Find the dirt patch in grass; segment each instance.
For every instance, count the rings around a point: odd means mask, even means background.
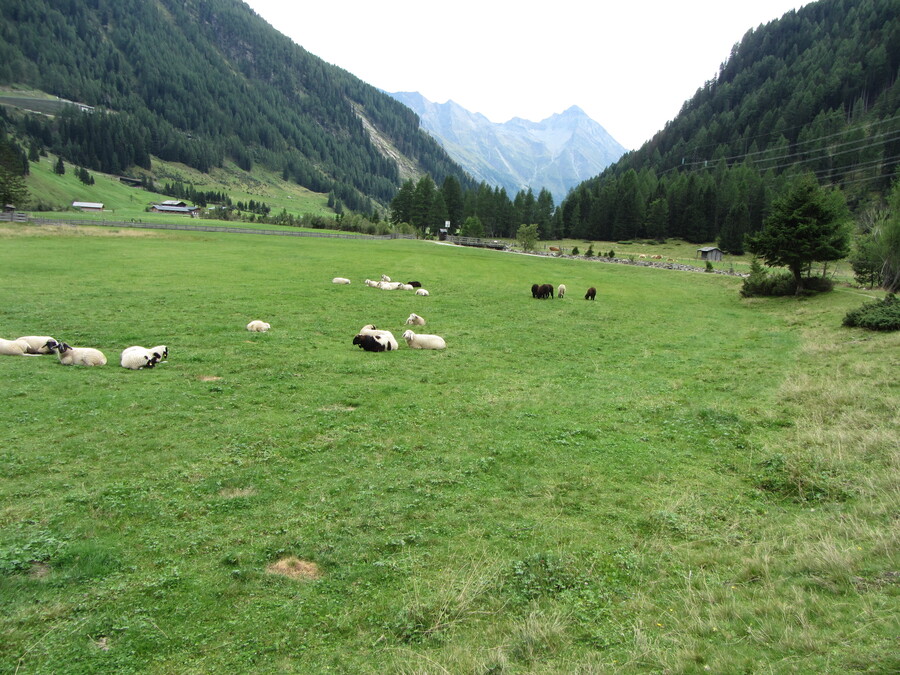
[[[51,567],[47,564],[43,562],[33,562],[29,568],[28,577],[34,579],[43,579],[47,577],[51,574]]]
[[[231,499],[256,495],[256,490],[251,487],[246,488],[224,488],[219,491],[219,495],[227,499]]]
[[[356,410],[356,406],[350,405],[334,404],[332,405],[324,406],[318,409],[321,412],[351,412]]]
[[[101,637],[95,640],[91,640],[93,645],[97,648],[103,651],[110,651],[109,638],[107,637]]]
[[[220,376],[206,375],[202,375],[197,378],[203,382],[208,382],[221,380],[224,379]]]
[[[272,574],[277,574],[294,579],[317,579],[321,577],[321,573],[317,565],[312,562],[302,560],[294,556],[290,556],[281,559],[267,566],[266,571]]]

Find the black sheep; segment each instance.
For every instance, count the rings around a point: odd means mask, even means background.
[[[377,340],[375,336],[362,334],[358,334],[353,339],[353,344],[358,346],[365,351],[382,352],[386,349],[385,345]]]
[[[596,292],[596,288],[594,287],[590,287],[585,295],[585,299],[588,300],[595,300]]]

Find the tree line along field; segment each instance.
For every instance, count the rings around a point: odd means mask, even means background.
[[[840,328],[842,315],[867,299],[852,288],[806,299],[741,300],[739,278],[494,252],[418,241],[301,240],[203,233],[0,226],[0,336],[40,334],[105,351],[110,363],[98,368],[61,367],[54,356],[0,358],[5,439],[0,452],[0,662],[4,671],[25,673],[392,672],[896,672],[898,337]],[[350,343],[360,326],[371,322],[400,336],[412,311],[449,345],[445,351],[363,352]],[[129,371],[117,366],[120,351],[132,344],[168,344],[169,361],[152,370]],[[364,287],[361,281],[383,275],[422,282],[430,297]],[[530,287],[543,282],[569,286],[565,300],[533,300]],[[257,317],[273,324],[269,333],[249,334],[244,325]],[[595,303],[581,299],[589,285],[599,290]],[[350,287],[330,284],[335,275],[353,279]]]

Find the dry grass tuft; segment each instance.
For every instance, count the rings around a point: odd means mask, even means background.
[[[256,490],[250,486],[246,488],[224,488],[219,491],[219,496],[229,499],[254,496],[256,494]]]

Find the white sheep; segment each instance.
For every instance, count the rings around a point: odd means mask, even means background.
[[[364,282],[364,284],[370,287],[378,287],[378,286],[380,282],[371,280],[367,278]]]
[[[404,324],[409,325],[425,325],[426,322],[424,318],[412,312]]]
[[[400,284],[398,287],[399,290],[413,290],[416,288],[415,287],[409,284]]]
[[[427,296],[430,294],[429,293],[426,289],[422,288],[417,288],[415,291],[415,295],[423,296]]]
[[[557,292],[557,298],[559,299],[563,299],[567,289],[565,285],[561,283],[558,287]]]
[[[381,276],[381,280],[385,282],[391,282],[391,278],[389,276],[382,274]]]
[[[444,339],[438,335],[422,334],[416,334],[411,330],[406,330],[402,336],[406,341],[408,346],[413,349],[430,349],[437,350],[446,348],[446,344]]]
[[[27,354],[49,354],[53,352],[52,345],[57,342],[55,339],[49,336],[25,336],[17,338],[17,340],[24,340],[28,345]]]
[[[379,339],[385,346],[385,351],[398,350],[398,343],[395,337],[390,331],[377,329],[374,324],[367,324],[359,330],[358,335],[370,335]]]
[[[0,355],[26,355],[28,352],[29,345],[24,339],[9,340],[0,338]]]
[[[270,328],[270,324],[266,322],[259,320],[254,320],[247,324],[246,329],[252,332],[267,332]]]
[[[402,284],[399,282],[388,282],[382,281],[377,284],[380,289],[385,290],[397,290]]]
[[[129,369],[153,368],[159,362],[159,354],[141,346],[131,346],[122,351],[120,362],[122,367]]]
[[[64,365],[77,365],[92,366],[105,365],[107,362],[105,355],[99,350],[92,348],[84,348],[72,347],[65,342],[56,344],[54,348],[58,354],[59,362]]]
[[[340,277],[336,277],[332,279],[332,284],[337,284],[346,285],[351,283],[350,279]]]

